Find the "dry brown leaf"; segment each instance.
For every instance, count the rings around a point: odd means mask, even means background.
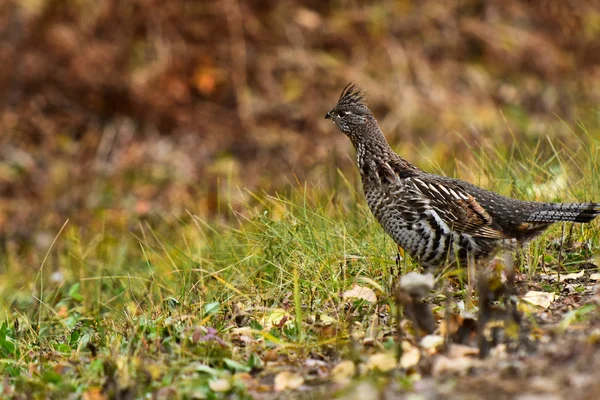
[[[231,388],[231,383],[229,379],[221,378],[211,381],[209,381],[209,388],[215,392],[226,392],[230,390]]]
[[[365,287],[360,286],[355,284],[352,288],[343,293],[343,299],[362,299],[369,302],[373,303],[377,303],[377,298],[375,293],[372,289]]]
[[[441,355],[436,357],[433,365],[432,374],[435,377],[446,374],[465,375],[469,372],[470,369],[479,363],[478,359],[466,357],[451,358]]]
[[[582,270],[576,273],[562,274],[558,274],[546,275],[547,279],[551,281],[557,281],[562,282],[564,281],[575,280],[583,278],[585,274],[585,270]]]
[[[382,372],[385,372],[393,369],[397,366],[397,362],[396,358],[394,354],[389,352],[387,353],[379,353],[371,355],[368,359],[366,366],[367,369],[372,370],[376,369]]]
[[[471,356],[479,356],[479,351],[477,348],[465,345],[459,344],[451,344],[447,354],[448,358],[454,359],[455,358],[459,358]]]
[[[589,279],[593,281],[600,281],[600,273],[595,273],[591,274]]]
[[[439,335],[427,335],[422,338],[420,342],[420,346],[425,349],[432,353],[436,352],[436,350],[444,345],[444,337]]]
[[[278,348],[274,348],[267,351],[263,354],[263,361],[268,362],[275,362],[279,360],[279,350]]]
[[[546,309],[550,306],[555,299],[556,295],[554,293],[538,291],[529,291],[520,299],[529,304]]]
[[[345,383],[349,382],[356,372],[356,367],[353,361],[348,360],[344,360],[339,363],[332,369],[331,374],[333,382],[338,383]]]
[[[300,375],[296,373],[288,371],[283,371],[275,376],[274,385],[274,390],[277,391],[292,390],[296,389],[301,386],[304,382],[304,378]]]
[[[420,350],[415,346],[406,341],[402,341],[402,347],[403,351],[402,356],[400,360],[400,367],[404,369],[409,369],[415,367],[418,363],[420,359]]]

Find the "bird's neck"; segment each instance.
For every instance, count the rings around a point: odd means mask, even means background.
[[[397,155],[388,144],[383,133],[375,120],[372,116],[364,127],[364,131],[350,137],[353,144],[356,150],[358,167],[363,171],[367,168],[373,167],[373,163],[390,162],[398,163],[398,161],[408,163]]]

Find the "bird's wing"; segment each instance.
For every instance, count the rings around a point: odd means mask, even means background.
[[[415,176],[404,179],[406,185],[410,185],[419,202],[427,204],[452,230],[465,233],[475,237],[480,237],[492,239],[502,239],[507,237],[502,229],[476,200],[473,196],[460,187],[456,185],[426,176]]]
[[[508,237],[499,226],[473,196],[457,185],[429,176],[398,168],[393,164],[384,163],[379,169],[378,174],[381,180],[393,185],[405,186],[403,191],[406,198],[406,202],[412,210],[406,214],[434,213],[452,230],[465,233],[473,236],[494,239],[503,239]]]

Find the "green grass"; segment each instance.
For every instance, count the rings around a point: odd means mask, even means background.
[[[375,222],[357,189],[339,172],[339,185],[333,192],[308,185],[290,188],[285,195],[254,193],[243,207],[232,207],[211,220],[199,218],[191,211],[183,215],[150,215],[146,220],[130,221],[107,210],[86,227],[67,222],[62,230],[28,253],[18,253],[7,247],[1,255],[0,280],[0,369],[5,379],[0,382],[0,391],[8,395],[19,393],[39,398],[66,398],[71,394],[88,398],[112,398],[128,394],[142,398],[146,394],[195,398],[245,397],[272,388],[272,376],[283,369],[306,371],[305,359],[323,359],[331,366],[344,359],[361,360],[374,349],[363,346],[350,336],[373,328],[372,317],[378,313],[388,315],[377,328],[375,349],[391,348],[395,306],[389,295],[396,265],[396,247]],[[600,142],[584,129],[576,129],[574,146],[543,140],[531,147],[498,144],[495,151],[473,149],[475,163],[457,163],[458,176],[516,197],[554,201],[600,200]],[[553,244],[561,235],[560,224],[530,246],[526,255],[530,266],[518,265],[532,280],[543,268],[554,269],[560,256],[564,267],[571,270],[600,254],[598,223],[566,229],[572,245],[565,250]],[[343,300],[342,293],[358,283],[376,291],[378,304]],[[328,381],[323,377],[305,375],[305,383]],[[404,272],[418,267],[407,259],[401,264]],[[563,179],[556,186],[547,185],[558,178]],[[465,294],[461,291],[454,294],[455,301]]]

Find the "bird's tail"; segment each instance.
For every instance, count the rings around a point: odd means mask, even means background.
[[[600,215],[600,203],[550,203],[542,205],[539,209],[533,211],[526,220],[529,222],[572,222],[585,223],[589,222]]]

